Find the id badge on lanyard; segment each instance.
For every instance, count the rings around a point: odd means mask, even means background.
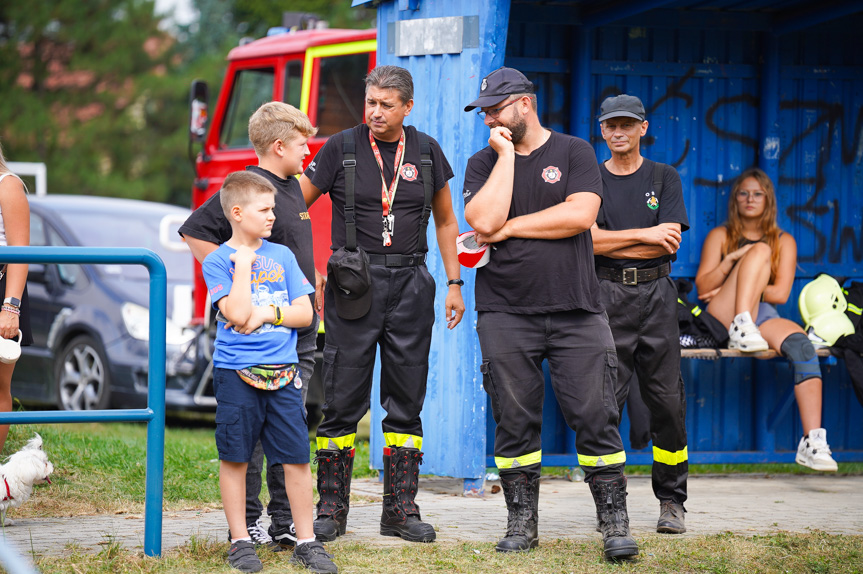
[[[392,238],[394,235],[394,227],[395,219],[392,206],[394,201],[402,167],[405,153],[405,133],[403,129],[399,141],[394,160],[394,176],[392,182],[388,188],[384,178],[382,157],[371,131],[369,131],[369,139],[373,152],[381,173],[382,191],[382,232],[383,246],[388,247],[392,246]]]

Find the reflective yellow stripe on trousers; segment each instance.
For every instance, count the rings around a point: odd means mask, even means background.
[[[341,450],[345,448],[352,448],[355,441],[356,433],[339,437],[316,437],[316,443],[317,449],[336,450]]]
[[[624,451],[619,451],[619,452],[596,456],[591,456],[578,454],[578,461],[581,466],[596,467],[605,466],[615,464],[623,464],[626,460],[626,456]]]
[[[495,457],[495,462],[498,469],[511,469],[536,464],[541,462],[542,450],[533,452],[513,458]]]
[[[422,444],[423,438],[419,436],[406,434],[392,433],[384,433],[385,445],[387,446],[391,446],[422,449]]]
[[[682,450],[674,452],[664,450],[654,446],[653,449],[653,455],[654,461],[662,463],[670,466],[674,466],[680,463],[688,461],[688,447],[684,447]]]

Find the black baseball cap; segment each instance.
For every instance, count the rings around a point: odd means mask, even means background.
[[[498,103],[508,96],[515,94],[535,93],[535,86],[518,70],[506,67],[501,67],[487,75],[481,82],[480,91],[480,97],[464,108],[465,113],[476,108],[487,107]]]
[[[598,120],[600,122],[613,117],[630,117],[644,122],[646,118],[646,114],[644,106],[641,100],[637,97],[625,94],[620,95],[606,98],[602,103],[600,109],[600,114]]]
[[[366,315],[370,308],[372,295],[368,256],[361,248],[351,252],[343,247],[334,252],[327,263],[328,282],[333,285],[334,298],[337,314],[344,319],[358,319]]]

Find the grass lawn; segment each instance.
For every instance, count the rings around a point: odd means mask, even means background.
[[[550,572],[863,572],[863,536],[841,536],[815,532],[804,534],[774,534],[760,537],[728,534],[679,538],[664,536],[640,536],[641,556],[635,563],[615,564],[602,563],[600,540],[541,540],[541,548],[526,555],[513,556],[496,553],[493,544],[456,544],[408,545],[396,548],[373,548],[347,540],[330,544],[342,572],[396,573],[445,572],[545,573]],[[143,512],[145,479],[146,426],[142,424],[13,425],[5,451],[11,454],[38,431],[55,468],[51,486],[37,486],[32,500],[12,514],[19,517],[52,517],[95,514]],[[165,510],[221,508],[218,489],[218,463],[212,427],[208,422],[189,422],[166,428],[164,503]],[[192,538],[184,547],[169,550],[159,559],[147,557],[109,541],[97,555],[69,548],[63,556],[39,557],[36,563],[41,572],[99,573],[232,572],[225,564],[226,542]],[[692,474],[741,472],[771,474],[812,472],[797,465],[692,465]],[[302,571],[288,562],[289,555],[262,551],[265,571],[283,572]],[[377,472],[368,468],[368,441],[359,441],[353,476],[376,476]],[[863,464],[840,464],[842,473],[863,474]],[[627,467],[628,474],[649,474],[649,467]],[[546,468],[543,473],[563,475],[568,469]]]

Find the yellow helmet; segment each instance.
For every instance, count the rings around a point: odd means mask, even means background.
[[[844,315],[847,305],[845,298],[840,285],[832,276],[821,274],[804,286],[800,294],[798,302],[800,314],[808,328],[816,317],[829,312],[838,312]]]
[[[855,328],[851,321],[844,312],[836,311],[829,311],[820,314],[813,318],[810,326],[807,331],[808,336],[813,343],[822,345],[833,346],[841,336],[848,336],[855,333]]]

